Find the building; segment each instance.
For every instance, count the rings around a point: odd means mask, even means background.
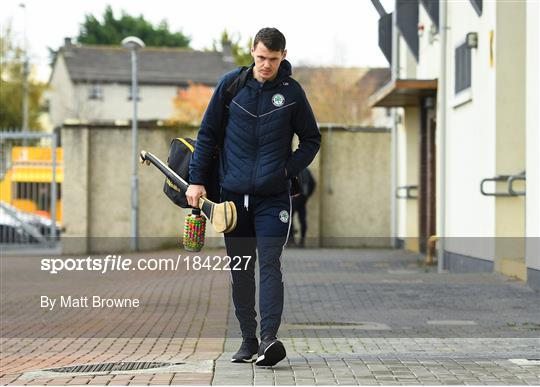
[[[357,81],[355,86],[367,98],[374,92],[384,85],[387,84],[391,76],[391,72],[389,68],[370,68],[361,79]],[[361,101],[363,106],[361,125],[369,125],[390,128],[392,125],[392,117],[390,113],[391,109],[386,107],[380,108],[370,108],[365,99]]]
[[[539,190],[540,176],[538,120],[539,97],[538,62],[540,7],[538,1],[518,2],[472,0],[459,2],[432,0],[396,0],[394,12],[388,15],[379,2],[373,0],[379,14],[379,45],[392,66],[392,80],[374,93],[370,99],[371,106],[395,107],[394,142],[394,236],[399,244],[410,250],[429,253],[431,243],[438,239],[439,269],[454,271],[496,271],[528,281],[532,287],[540,288],[540,197]]]
[[[49,83],[48,101],[50,120],[53,127],[57,127],[67,120],[86,121],[111,121],[132,119],[131,66],[130,52],[120,46],[103,46],[75,45],[67,37],[64,46],[60,49],[55,58]],[[229,46],[224,48],[224,52],[205,52],[186,49],[149,47],[139,50],[138,69],[139,94],[138,117],[142,120],[166,120],[173,116],[173,100],[179,88],[185,88],[191,83],[201,84],[214,87],[221,75],[235,68]]]
[[[300,82],[310,102],[318,122],[323,123],[338,123],[342,125],[349,125],[367,127],[390,127],[388,108],[380,108],[372,109],[367,106],[367,99],[373,92],[388,81],[390,77],[390,68],[346,67],[307,67],[299,66],[293,68],[293,78]]]

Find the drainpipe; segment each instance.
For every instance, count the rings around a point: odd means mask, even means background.
[[[398,247],[397,241],[398,239],[398,213],[397,202],[395,194],[397,189],[398,173],[397,167],[398,165],[398,149],[397,128],[399,116],[397,112],[397,108],[392,108],[391,149],[391,223],[391,243],[394,248]],[[392,47],[391,80],[393,82],[399,78],[399,33],[397,27],[396,6],[392,15]]]
[[[447,35],[447,1],[441,1],[439,6],[440,34],[440,72],[438,84],[439,96],[439,119],[437,123],[439,134],[439,144],[438,148],[440,155],[440,161],[439,178],[440,184],[439,201],[440,205],[438,213],[439,230],[438,235],[440,236],[438,254],[438,273],[444,272],[444,255],[446,231],[445,232],[446,208],[446,108],[447,104],[446,99],[446,64],[447,59],[446,55]]]

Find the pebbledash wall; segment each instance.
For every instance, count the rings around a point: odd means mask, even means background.
[[[62,199],[65,212],[62,245],[64,253],[71,254],[95,252],[128,251],[130,246],[131,224],[131,126],[109,124],[65,125],[62,129],[61,139],[65,160],[65,178],[62,189]],[[188,211],[181,209],[168,200],[162,192],[164,177],[154,167],[138,164],[139,192],[139,232],[141,250],[156,249],[178,245],[182,230],[183,220]],[[139,149],[149,151],[166,161],[171,138],[180,136],[191,137],[195,132],[194,128],[175,129],[141,123],[139,129]],[[212,230],[206,235],[212,237]]]
[[[390,247],[390,134],[386,128],[361,128],[351,129],[338,126],[320,126],[323,138],[321,150],[310,167],[317,183],[315,193],[308,202],[308,226],[307,245],[311,247],[354,246]],[[62,147],[64,151],[64,180],[62,192],[65,231],[62,240],[64,254],[79,254],[129,250],[131,229],[131,126],[109,123],[64,125],[61,134]],[[141,250],[179,247],[184,218],[188,212],[174,205],[162,192],[164,177],[156,168],[139,164],[139,233]],[[147,150],[166,161],[171,138],[178,137],[196,137],[197,128],[157,126],[155,122],[140,122],[139,127],[139,150]],[[215,233],[208,223],[207,247],[224,247],[222,236]]]
[[[308,215],[309,227],[319,224],[318,230],[313,226],[313,234],[308,230],[308,237],[314,238],[317,245],[323,247],[391,247],[390,197],[391,189],[390,167],[391,151],[391,138],[389,129],[381,128],[366,128],[346,129],[339,126],[321,126],[322,139],[321,150],[312,167],[317,173],[317,190],[311,203],[308,202]]]

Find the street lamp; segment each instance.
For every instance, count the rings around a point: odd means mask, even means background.
[[[138,87],[137,80],[137,50],[146,46],[141,39],[130,35],[122,40],[122,46],[130,50],[131,52],[132,77],[131,84],[131,95],[133,103],[132,130],[132,169],[131,192],[131,250],[136,251],[138,250],[138,181],[137,171],[138,165],[137,161],[138,135],[137,120]]]
[[[26,3],[20,3],[19,6],[24,12],[24,50],[23,73],[23,89],[22,112],[22,131],[28,131],[29,127],[28,120],[28,100],[29,88],[28,84],[29,68],[28,48],[27,31],[27,20]]]

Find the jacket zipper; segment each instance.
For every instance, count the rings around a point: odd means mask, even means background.
[[[258,104],[257,105],[257,116],[256,120],[255,136],[257,140],[257,153],[254,168],[252,173],[251,184],[251,191],[254,192],[255,190],[255,179],[258,166],[260,153],[259,134],[260,120],[259,115],[260,117],[261,99],[262,89],[265,84],[260,84],[259,88],[257,91]]]

